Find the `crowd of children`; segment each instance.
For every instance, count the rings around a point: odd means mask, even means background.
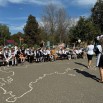
[[[71,55],[73,58],[73,56],[78,54],[82,54],[82,51],[79,50],[77,53],[77,50],[73,51],[72,52],[72,53],[68,50],[64,48],[56,50],[55,48],[49,49],[51,48],[38,48],[36,49],[32,47],[26,48],[23,47],[25,46],[20,47],[14,46],[10,48],[8,47],[0,47],[0,63],[2,63],[2,65],[8,65],[6,66],[12,65],[12,66],[16,65],[16,66],[20,63],[24,63],[26,61],[30,63],[36,62],[40,62],[53,61],[57,60],[58,58],[63,59],[71,59]]]

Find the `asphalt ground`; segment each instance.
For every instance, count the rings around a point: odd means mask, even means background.
[[[60,60],[53,62],[35,63],[31,63],[33,64],[26,63],[22,65],[16,66],[10,66],[9,68],[5,66],[4,68],[3,65],[0,69],[0,103],[103,103],[103,83],[100,83],[98,82],[99,78],[99,72],[98,68],[95,67],[96,62],[96,58],[93,58],[92,67],[89,69],[87,69],[87,59],[76,59],[68,60]]]

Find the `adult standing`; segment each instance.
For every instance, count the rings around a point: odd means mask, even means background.
[[[93,46],[92,42],[88,42],[87,50],[87,54],[88,64],[87,68],[88,66],[88,70],[91,66],[92,60],[94,53],[94,44]]]
[[[96,67],[98,67],[99,61],[102,51],[102,47],[99,41],[98,40],[96,47]]]
[[[99,82],[103,83],[103,35],[99,36],[99,41],[101,45],[102,49],[102,50],[100,54],[100,58],[98,59],[99,63],[98,64],[100,76],[100,78]]]

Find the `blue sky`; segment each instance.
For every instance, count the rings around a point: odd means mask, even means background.
[[[91,9],[96,2],[98,0],[0,0],[0,23],[8,25],[10,29],[10,31],[12,34],[15,33],[20,32],[18,31],[23,32],[23,28],[26,22],[29,15],[31,14],[36,17],[37,21],[40,22],[41,22],[42,12],[42,10],[44,6],[50,4],[48,3],[53,3],[60,7],[64,7],[66,11],[69,15],[71,17],[77,19],[80,17],[78,16],[84,16],[88,17],[90,15],[91,11]]]

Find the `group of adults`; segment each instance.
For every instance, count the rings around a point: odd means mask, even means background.
[[[95,44],[91,43],[93,42],[88,42],[88,45],[86,51],[87,49],[88,66],[87,65],[88,69],[91,68],[92,58],[94,54],[95,51],[96,57],[96,66],[99,67],[100,77],[100,78],[99,82],[103,83],[103,35],[96,37],[95,42]]]

